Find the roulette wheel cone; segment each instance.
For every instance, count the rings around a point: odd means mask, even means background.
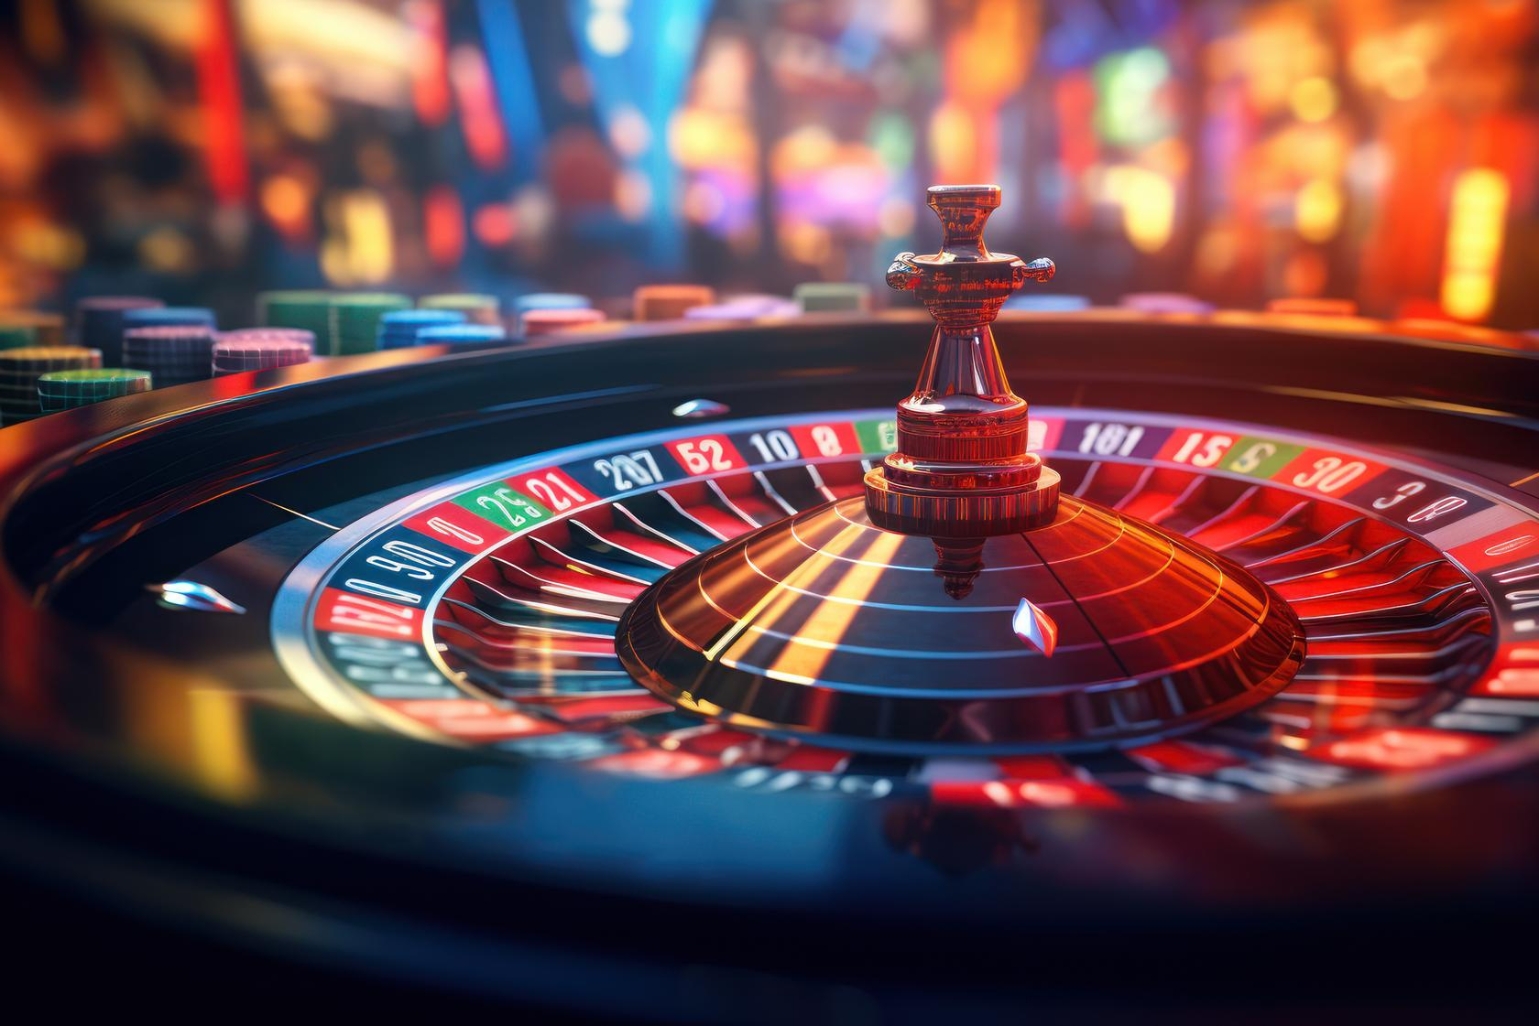
[[[858,748],[1012,753],[1125,745],[1179,734],[1266,700],[1289,683],[1304,659],[1304,631],[1286,604],[1261,581],[1215,552],[1115,510],[1059,493],[1059,475],[1028,449],[1028,404],[1010,390],[990,325],[1006,298],[1027,281],[1051,278],[1053,262],[990,253],[981,232],[1001,196],[994,186],[942,186],[929,190],[929,203],[946,229],[939,253],[899,255],[887,274],[891,287],[918,293],[937,323],[915,391],[897,407],[897,449],[865,476],[864,495],[838,500],[761,528],[680,565],[640,595],[619,620],[616,647],[627,670],[655,694],[687,710],[731,723],[793,736],[814,736]]]

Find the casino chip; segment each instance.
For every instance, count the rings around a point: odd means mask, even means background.
[[[567,309],[584,309],[592,306],[590,299],[585,295],[569,293],[529,293],[516,298],[513,303],[513,313],[519,316],[532,310]]]
[[[216,334],[209,325],[184,323],[132,328],[124,332],[123,357],[124,365],[149,371],[153,376],[155,387],[164,387],[208,378],[211,373],[211,358]]]
[[[412,304],[408,297],[394,293],[354,293],[335,296],[329,311],[329,355],[350,355],[375,351],[379,321],[387,313],[411,308]]]
[[[506,331],[499,326],[466,323],[425,328],[418,332],[416,345],[448,345],[457,346],[506,342]]]
[[[316,340],[330,340],[330,306],[335,293],[319,290],[286,290],[260,293],[257,297],[257,322],[259,326],[302,329],[311,333]]]
[[[793,317],[802,313],[802,307],[796,300],[777,295],[748,293],[729,296],[718,303],[690,308],[684,314],[685,319],[698,320],[720,320],[741,321],[780,317]]]
[[[492,295],[464,293],[466,294],[441,294],[425,296],[418,301],[418,309],[458,312],[464,315],[466,321],[479,324],[498,325],[502,324],[499,299]]]
[[[214,342],[211,366],[213,376],[217,377],[249,371],[270,369],[304,363],[311,359],[316,337],[311,333],[302,329],[284,328],[253,328],[220,333]]]
[[[695,307],[709,305],[715,302],[714,290],[705,286],[681,284],[660,284],[637,287],[633,293],[633,315],[637,321],[668,320],[682,318],[688,310]]]
[[[1119,301],[1119,307],[1149,314],[1204,314],[1212,312],[1215,308],[1213,304],[1187,294],[1168,292],[1142,292],[1123,295]]]
[[[376,339],[377,348],[384,350],[410,347],[417,344],[419,332],[425,329],[467,323],[467,314],[461,310],[447,309],[417,309],[392,311],[380,317]]]
[[[30,346],[0,351],[0,424],[9,425],[32,419],[43,411],[39,401],[38,380],[43,374],[69,370],[101,368],[102,354],[100,350],[76,346]]]
[[[797,285],[793,291],[793,297],[803,313],[842,312],[862,312],[870,310],[871,300],[869,285],[857,282],[810,282]]]
[[[548,334],[569,328],[605,322],[606,316],[602,311],[591,309],[537,309],[524,312],[519,319],[519,333],[526,337]]]
[[[1070,312],[1089,309],[1092,304],[1087,296],[1068,294],[1042,294],[1030,295],[1023,293],[1018,293],[1005,301],[1001,309],[1015,311],[1056,312]]]
[[[0,323],[0,349],[20,348],[26,346],[33,346],[39,344],[37,339],[36,330],[33,326],[22,324],[8,324]]]
[[[152,375],[149,371],[121,368],[93,368],[49,372],[38,377],[37,388],[41,412],[48,413],[86,405],[130,394],[150,391],[152,387]]]
[[[125,311],[122,316],[122,322],[125,332],[136,328],[158,326],[194,326],[215,327],[216,320],[212,310],[201,307],[153,307]]]
[[[63,316],[57,313],[34,310],[0,310],[0,330],[22,328],[30,328],[36,345],[53,346],[65,344],[65,328]]]
[[[83,346],[100,350],[108,364],[120,363],[122,352],[123,314],[130,310],[161,307],[165,305],[161,300],[147,297],[119,296],[94,296],[81,299],[76,305],[76,341]]]

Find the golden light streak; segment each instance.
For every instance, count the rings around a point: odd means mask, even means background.
[[[813,639],[836,646],[845,634],[885,571],[883,564],[891,563],[905,536],[884,533],[870,548],[860,563],[854,563],[828,593],[828,597],[843,600],[838,602],[822,602],[797,634],[805,633]],[[835,650],[831,647],[797,645],[794,641],[783,648],[767,672],[817,679]],[[774,608],[765,617],[762,627],[771,628],[782,611]]]
[[[793,601],[800,596],[798,592],[788,590],[788,587],[799,587],[828,565],[824,562],[815,563],[810,560],[802,563],[785,581],[778,582],[743,616],[704,651],[705,658],[716,661],[762,612],[773,602],[779,599],[784,602]],[[862,533],[862,528],[852,525],[843,530],[824,547],[823,554],[829,557],[840,555],[849,548]]]
[[[1451,316],[1466,320],[1482,320],[1489,314],[1495,299],[1495,283],[1503,240],[1510,189],[1506,177],[1496,170],[1483,168],[1464,172],[1454,181],[1441,292],[1442,307]]]
[[[1150,253],[1160,251],[1170,239],[1174,226],[1176,199],[1174,184],[1166,177],[1154,171],[1134,165],[1117,165],[1106,169],[1104,186],[1108,197],[1122,208],[1124,229],[1130,242],[1142,252]]]
[[[234,692],[214,689],[194,689],[188,693],[193,764],[200,781],[210,790],[226,798],[247,797],[257,789],[257,775],[248,747],[240,695]]]

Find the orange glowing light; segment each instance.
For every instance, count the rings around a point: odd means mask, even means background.
[[[424,197],[423,216],[425,241],[428,254],[433,263],[441,267],[451,267],[457,264],[463,254],[465,243],[465,220],[463,207],[457,193],[448,185],[439,185],[431,188]]]
[[[1289,94],[1289,104],[1296,118],[1306,122],[1321,122],[1329,118],[1336,112],[1339,101],[1337,90],[1330,80],[1319,75],[1297,81],[1292,87]]]
[[[936,108],[931,118],[929,137],[931,155],[938,178],[944,181],[964,181],[973,178],[974,155],[978,144],[978,135],[973,117],[966,108],[954,103],[945,103]]]
[[[248,186],[248,170],[245,157],[244,118],[239,74],[240,62],[233,9],[229,0],[204,0],[202,7],[203,20],[195,49],[195,63],[203,124],[204,151],[210,185],[222,204],[238,204],[244,200]]]
[[[1441,294],[1442,305],[1451,316],[1464,320],[1483,320],[1494,305],[1496,279],[1503,241],[1510,190],[1507,178],[1499,171],[1483,168],[1462,172],[1454,183],[1446,245]]]
[[[1335,183],[1326,179],[1312,179],[1301,188],[1295,200],[1295,226],[1300,235],[1308,241],[1318,243],[1326,242],[1335,235],[1339,227],[1343,204],[1341,191]]]
[[[304,184],[293,176],[280,174],[269,177],[263,182],[260,192],[261,205],[268,218],[279,231],[291,237],[304,235],[308,227],[308,217],[310,205],[310,195]]]
[[[416,28],[412,89],[413,103],[418,115],[426,125],[441,124],[449,115],[451,103],[448,80],[447,45],[447,22],[442,3],[437,0],[413,0],[405,9],[406,20]]]
[[[472,230],[475,236],[483,245],[493,248],[504,246],[512,241],[516,233],[516,225],[513,211],[505,204],[488,204],[475,211],[472,221]]]
[[[491,76],[484,54],[474,47],[463,45],[454,49],[449,60],[449,76],[457,97],[467,149],[477,165],[485,169],[492,169],[501,165],[507,157],[508,144],[496,104]]]
[[[1176,200],[1175,187],[1171,180],[1151,170],[1133,165],[1117,165],[1107,169],[1104,182],[1105,192],[1109,199],[1121,207],[1124,230],[1130,242],[1142,252],[1153,253],[1163,248],[1170,239],[1174,225]]]

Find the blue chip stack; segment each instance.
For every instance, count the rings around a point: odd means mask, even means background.
[[[559,293],[530,293],[517,297],[512,304],[515,318],[529,311],[539,309],[581,309],[588,308],[592,305],[588,297],[579,294]]]
[[[388,312],[381,317],[377,331],[377,347],[382,350],[411,347],[417,344],[419,333],[425,329],[466,324],[467,314],[460,310],[436,309],[410,309]]]
[[[1089,309],[1091,305],[1089,298],[1081,295],[1065,294],[1031,294],[1020,292],[1006,300],[1002,309],[1009,311],[1055,312],[1073,312]]]
[[[466,323],[425,328],[418,332],[416,345],[449,345],[449,346],[500,344],[506,342],[506,331],[498,326]]]
[[[212,311],[206,308],[161,306],[127,310],[122,313],[121,320],[124,331],[145,327],[182,326],[193,326],[215,328],[216,320]]]

